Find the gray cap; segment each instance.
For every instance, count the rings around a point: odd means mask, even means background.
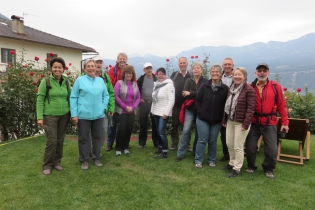
[[[260,67],[264,67],[269,70],[269,66],[265,63],[261,63],[257,65],[256,70]]]

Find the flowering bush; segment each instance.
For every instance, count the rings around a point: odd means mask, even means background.
[[[313,94],[308,91],[308,87],[309,86],[305,85],[305,94],[301,94],[302,89],[300,88],[295,89],[297,90],[288,91],[288,88],[284,87],[283,89],[286,101],[288,112],[289,117],[292,118],[309,119],[310,121],[309,126],[309,130],[311,133],[315,133],[315,98]]]

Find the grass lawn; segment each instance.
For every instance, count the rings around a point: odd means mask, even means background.
[[[306,161],[303,167],[279,162],[275,171],[276,180],[270,180],[264,176],[261,166],[263,158],[263,147],[258,155],[257,161],[258,169],[253,175],[245,174],[246,164],[243,168],[240,176],[233,179],[227,177],[227,172],[220,170],[226,163],[217,162],[217,167],[211,169],[205,162],[202,169],[196,169],[194,165],[194,159],[191,152],[187,153],[185,159],[180,162],[175,162],[176,151],[170,151],[168,159],[157,160],[152,153],[155,150],[150,140],[144,149],[137,149],[137,141],[131,141],[132,148],[129,155],[116,156],[114,151],[106,152],[102,150],[104,167],[96,168],[90,160],[89,170],[85,171],[81,170],[78,160],[78,146],[76,141],[70,140],[68,136],[64,143],[64,156],[62,163],[64,170],[59,172],[54,170],[50,176],[43,176],[41,167],[45,142],[45,137],[41,136],[18,141],[7,142],[0,144],[0,158],[1,162],[0,183],[0,209],[115,209],[269,209],[314,209],[315,203],[315,163],[312,157],[315,153],[315,136],[313,135],[311,140],[311,161]],[[282,146],[288,150],[295,150],[298,146],[297,142],[291,142],[285,141]],[[221,144],[218,140],[218,159],[222,156]]]

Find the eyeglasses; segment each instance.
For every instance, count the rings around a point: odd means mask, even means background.
[[[257,69],[256,71],[260,73],[262,72],[267,73],[268,71],[268,69]]]

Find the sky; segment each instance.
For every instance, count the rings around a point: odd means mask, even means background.
[[[125,52],[129,55],[136,54],[144,55],[149,54],[160,56],[175,56],[181,52],[200,46],[245,46],[256,42],[285,41],[296,39],[306,34],[315,32],[315,0],[220,0],[215,1],[205,0],[112,0],[91,0],[87,1],[67,0],[44,1],[40,0],[16,0],[5,4],[1,4],[0,12],[9,18],[13,15],[24,16],[25,25],[29,26],[48,33],[68,39],[93,48],[103,57],[109,59],[116,59],[118,52]]]

